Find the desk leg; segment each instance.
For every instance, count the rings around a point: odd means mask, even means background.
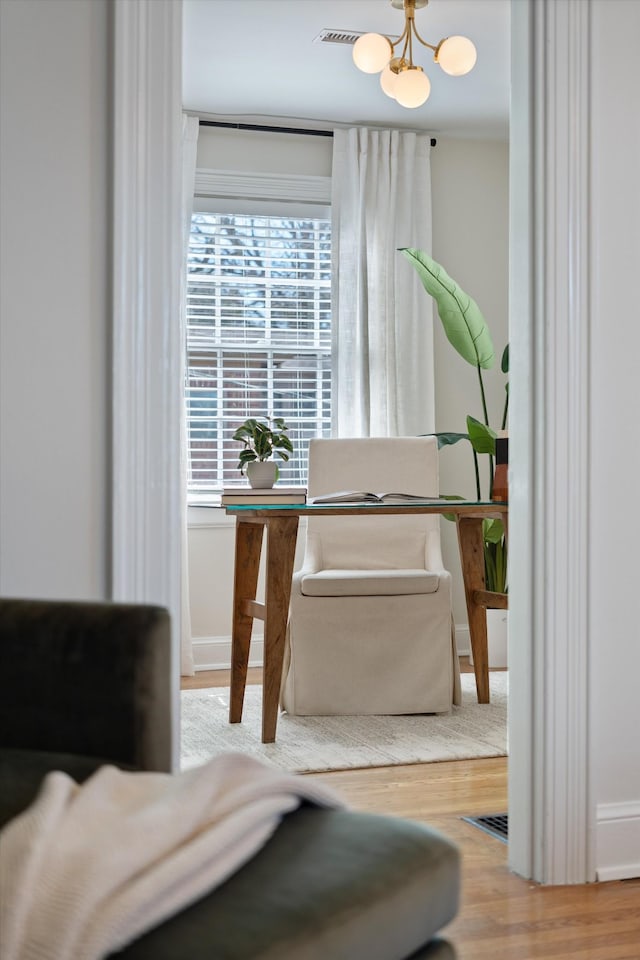
[[[247,522],[237,518],[236,525],[234,591],[232,635],[232,651],[229,722],[236,723],[241,721],[247,672],[253,617],[243,612],[242,607],[243,601],[248,599],[255,600],[264,528],[261,522]]]
[[[484,543],[482,534],[483,526],[482,518],[458,516],[457,521],[458,537],[468,616],[471,645],[473,654],[478,703],[490,703],[486,608],[475,600],[475,591],[485,591]]]
[[[267,743],[275,741],[285,644],[298,525],[298,516],[268,518],[267,523],[267,553],[265,607],[263,693],[262,742]]]

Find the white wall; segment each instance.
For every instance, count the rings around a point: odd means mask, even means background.
[[[508,144],[492,141],[439,140],[432,152],[433,254],[480,305],[494,336],[498,362],[507,339],[508,249]],[[229,662],[233,552],[233,524],[221,510],[190,508],[189,545],[191,613],[196,666]],[[326,176],[331,174],[332,140],[323,138],[201,128],[198,149],[198,167]],[[447,342],[436,314],[435,322],[436,392],[437,430],[466,431],[466,414],[482,417],[475,369],[464,362]],[[441,453],[441,489],[475,497],[474,473],[469,445],[462,444]],[[454,612],[461,649],[468,648],[468,628],[454,524],[442,520],[445,562],[454,575]],[[497,366],[485,376],[492,423],[497,428],[502,408],[504,378]],[[252,645],[252,659],[260,659],[259,642]],[[299,561],[303,536],[302,529],[298,544]],[[261,624],[256,624],[254,635],[259,638]]]
[[[109,29],[107,0],[79,3],[74,0],[4,0],[0,5],[1,67],[0,97],[1,119],[0,365],[0,594],[39,597],[102,598],[107,596],[109,545],[108,376],[109,364],[108,316],[110,306],[109,265]]]

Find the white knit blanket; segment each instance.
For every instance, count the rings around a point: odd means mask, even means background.
[[[283,815],[305,799],[322,806],[343,806],[335,794],[315,781],[283,772],[242,754],[224,754],[197,768],[177,775],[123,772],[112,766],[103,766],[81,786],[59,770],[48,774],[34,803],[0,832],[0,955],[3,960],[94,960],[121,948],[220,884],[254,855],[276,829]]]

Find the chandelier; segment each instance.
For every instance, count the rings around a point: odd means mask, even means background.
[[[422,45],[434,51],[434,61],[447,73],[453,76],[463,76],[472,70],[477,58],[476,49],[471,40],[462,36],[453,36],[443,39],[436,45],[430,44],[419,35],[415,25],[415,10],[427,6],[428,0],[390,0],[392,7],[404,10],[405,18],[404,31],[394,43],[388,37],[374,33],[366,33],[356,41],[353,50],[354,64],[365,73],[380,73],[380,84],[385,94],[406,108],[414,108],[423,104],[429,96],[431,87],[430,81],[423,68],[413,62],[413,37]]]

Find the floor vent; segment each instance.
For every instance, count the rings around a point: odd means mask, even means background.
[[[506,843],[508,839],[508,813],[501,813],[499,814],[486,815],[475,817],[462,817],[464,821],[476,826],[492,836]]]

